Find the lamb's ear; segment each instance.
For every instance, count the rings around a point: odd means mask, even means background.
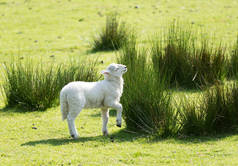
[[[102,69],[101,74],[105,75],[109,75],[110,74],[109,71],[105,70],[103,70]]]

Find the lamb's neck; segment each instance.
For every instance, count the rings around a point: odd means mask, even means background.
[[[120,89],[121,92],[123,88],[124,81],[122,77],[112,77],[105,79],[110,82]]]

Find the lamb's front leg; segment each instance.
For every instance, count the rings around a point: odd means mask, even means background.
[[[116,109],[117,111],[116,125],[119,127],[121,127],[122,119],[122,111],[123,109],[121,104],[119,103],[114,103],[112,106],[112,108]]]
[[[108,134],[107,125],[109,117],[109,112],[108,108],[103,108],[102,111],[102,122],[103,120],[102,128],[102,132],[104,136],[107,136]]]

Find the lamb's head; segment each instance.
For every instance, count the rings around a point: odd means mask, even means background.
[[[123,74],[127,72],[127,67],[125,65],[112,63],[112,64],[109,65],[106,69],[102,71],[102,75],[103,73],[105,77],[111,76],[118,77],[122,77]]]

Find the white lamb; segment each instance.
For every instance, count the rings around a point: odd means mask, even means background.
[[[109,108],[113,108],[117,110],[117,117],[116,122],[118,127],[121,127],[122,117],[121,119],[122,111],[122,106],[120,103],[120,98],[123,92],[123,80],[122,76],[127,70],[126,65],[116,64],[113,63],[108,66],[107,69],[102,71],[102,73],[104,76],[104,80],[96,82],[84,82],[80,81],[76,82],[72,82],[63,87],[60,93],[60,101],[62,117],[63,120],[67,119],[69,131],[71,136],[75,139],[79,137],[77,130],[75,127],[75,120],[77,116],[83,108],[101,108],[103,124],[102,129],[103,135],[108,135],[107,125],[109,116]]]

